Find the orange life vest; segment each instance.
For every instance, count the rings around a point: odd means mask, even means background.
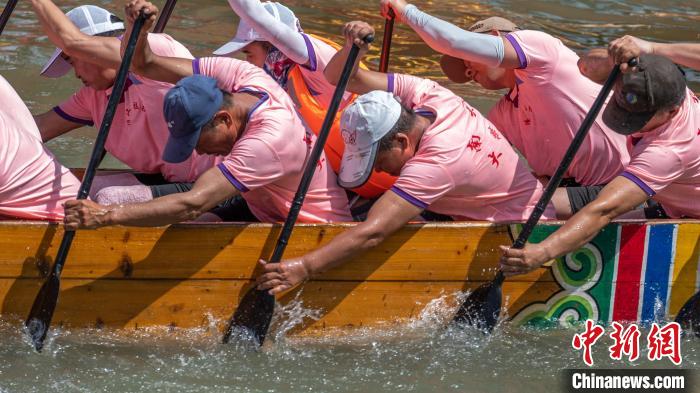
[[[299,65],[295,65],[288,74],[288,93],[296,104],[300,114],[310,129],[317,135],[319,134],[327,109],[319,104],[309,90],[305,82]],[[324,149],[328,161],[335,174],[339,172],[343,152],[345,146],[340,130],[340,120],[343,108],[341,108],[337,114]],[[364,198],[376,198],[391,187],[395,181],[396,177],[374,170],[368,181],[362,186],[351,190]],[[337,49],[341,49],[339,45],[329,40],[317,36],[313,36]],[[353,94],[347,102],[348,106],[357,96]],[[362,63],[361,67],[366,68]]]

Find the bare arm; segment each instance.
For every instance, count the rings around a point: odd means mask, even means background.
[[[361,59],[367,52],[369,45],[364,42],[363,38],[370,34],[374,34],[374,30],[366,22],[350,22],[344,26],[343,32],[346,38],[345,46],[336,53],[326,66],[324,71],[324,75],[331,85],[337,85],[341,74],[350,52],[353,45],[358,45],[360,48],[360,52],[356,61],[347,86],[348,91],[358,94],[362,94],[376,90],[387,90],[388,84],[387,74],[361,69],[358,66]]]
[[[676,63],[696,70],[700,70],[700,44],[696,43],[653,43],[653,53],[659,55],[667,57]]]
[[[195,183],[192,189],[187,192],[172,194],[143,203],[139,203],[123,205],[103,206],[87,200],[75,200],[66,202],[65,207],[66,216],[65,221],[67,230],[74,230],[80,228],[94,228],[113,225],[144,226],[158,226],[193,220],[214,207],[220,202],[239,194],[238,190],[228,181],[218,168],[214,167],[205,172]]]
[[[71,122],[58,115],[55,111],[51,110],[42,114],[34,116],[34,119],[40,132],[43,142],[46,142],[54,138],[64,134],[72,130],[83,126],[82,124]]]
[[[135,0],[128,3],[125,8],[126,20],[127,26],[125,36],[121,43],[121,54],[125,51],[128,42],[128,38],[131,34],[133,28],[133,24],[139,13],[142,9],[149,16],[140,32],[139,37],[132,60],[130,69],[135,73],[149,79],[176,84],[180,79],[193,75],[192,66],[192,60],[190,59],[167,57],[160,56],[152,52],[148,42],[148,31],[154,23],[159,9],[149,2],[142,0]]]
[[[624,64],[621,68],[624,72],[626,67],[624,63],[643,54],[654,54],[666,57],[676,63],[693,69],[700,70],[700,44],[696,43],[657,43],[648,41],[632,36],[626,35],[611,42],[608,48],[611,57],[616,64]]]
[[[267,263],[264,267],[265,273],[257,278],[258,288],[262,290],[270,290],[271,294],[278,293],[296,286],[311,275],[316,274],[338,267],[353,256],[374,248],[420,213],[422,209],[411,204],[393,192],[386,192],[369,211],[367,220],[349,229],[337,236],[328,244],[300,258],[288,260],[278,263]]]
[[[117,68],[121,62],[119,51],[119,39],[112,37],[91,36],[81,32],[51,0],[31,0],[32,5],[42,27],[48,38],[68,56],[107,68]]]
[[[640,187],[630,180],[622,176],[618,176],[602,190],[598,197],[571,218],[559,229],[542,242],[538,244],[527,244],[525,248],[520,250],[503,247],[504,255],[501,259],[501,264],[504,274],[509,275],[523,274],[541,266],[543,263],[580,248],[595,237],[599,231],[617,217],[632,210],[647,200],[648,196]]]

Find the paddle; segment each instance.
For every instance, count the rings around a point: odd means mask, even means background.
[[[676,317],[675,322],[679,323],[684,329],[692,329],[696,337],[700,338],[700,291],[692,296],[683,306]]]
[[[18,0],[10,0],[6,5],[3,11],[0,15],[0,34],[3,31],[14,9],[17,4]]]
[[[388,16],[385,22],[383,39],[379,65],[379,72],[387,73],[388,69],[389,60],[389,56],[391,45],[395,16],[395,14],[392,8],[389,8]]]
[[[164,5],[160,15],[157,21],[153,30],[153,33],[162,33],[164,30],[172,12],[176,4],[177,0],[167,0],[165,5]]]
[[[542,195],[519,235],[513,244],[511,248],[522,249],[546,208],[589,130],[605,102],[620,72],[619,66],[615,66],[612,70],[566,152],[559,166],[548,183]],[[500,270],[493,280],[479,287],[468,296],[460,307],[453,320],[456,324],[473,326],[490,333],[498,321],[502,302],[502,283],[506,278]],[[636,59],[632,59],[628,64],[632,66],[636,66]]]
[[[162,33],[164,30],[177,1],[178,0],[167,0],[157,20],[154,28],[152,33]],[[104,159],[106,155],[107,151],[103,148],[100,158],[98,162],[98,167]]]
[[[359,48],[355,44],[351,49],[341,74],[319,134],[308,161],[281,233],[277,240],[270,262],[275,263],[280,262],[290,237],[311,181],[337,113],[354,65],[359,53]],[[267,334],[274,309],[275,297],[265,290],[261,291],[254,287],[244,295],[228,325],[223,338],[223,343],[228,343],[234,333],[248,332],[258,345],[262,345]],[[373,42],[373,35],[364,38],[365,43]]]
[[[37,295],[25,324],[26,328],[36,350],[41,351],[57,304],[60,286],[60,276],[75,235],[75,231],[66,231],[62,239],[53,268]],[[119,68],[112,92],[107,105],[104,118],[96,138],[91,157],[78,192],[77,199],[86,199],[88,195],[109,131],[116,109],[125,86],[126,79],[130,64],[140,32],[147,16],[141,13],[134,23],[133,30],[129,38],[122,62]]]

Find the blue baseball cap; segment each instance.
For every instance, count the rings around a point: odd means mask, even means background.
[[[208,123],[221,108],[223,101],[223,94],[217,85],[217,81],[209,76],[195,75],[180,80],[165,96],[163,109],[165,118],[170,134],[162,156],[163,160],[170,163],[179,163],[188,159],[196,147],[199,139],[202,127]]]

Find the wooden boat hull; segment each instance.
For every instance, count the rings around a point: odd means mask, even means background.
[[[156,228],[136,228],[118,227],[79,231],[62,275],[61,292],[53,323],[67,326],[133,328],[152,326],[200,327],[215,324],[221,330],[254,278],[258,259],[269,256],[281,227],[263,224],[190,224]],[[544,326],[558,323],[565,324],[589,318],[601,321],[641,321],[673,317],[688,298],[698,289],[698,264],[700,257],[700,221],[659,222],[612,224],[582,249],[557,260],[550,267],[507,281],[504,285],[507,313],[512,323]],[[316,310],[317,319],[307,318],[289,333],[314,336],[333,329],[404,323],[419,316],[429,302],[442,297],[446,305],[437,311],[448,321],[454,311],[455,295],[476,287],[493,277],[498,258],[498,245],[510,243],[520,226],[479,223],[409,224],[377,248],[277,298],[283,306],[297,299],[306,308]],[[0,222],[0,316],[24,318],[55,256],[63,231],[57,224],[22,222]],[[296,226],[286,256],[298,256],[326,242],[352,224]],[[557,225],[540,225],[532,240],[541,240],[556,229]]]

